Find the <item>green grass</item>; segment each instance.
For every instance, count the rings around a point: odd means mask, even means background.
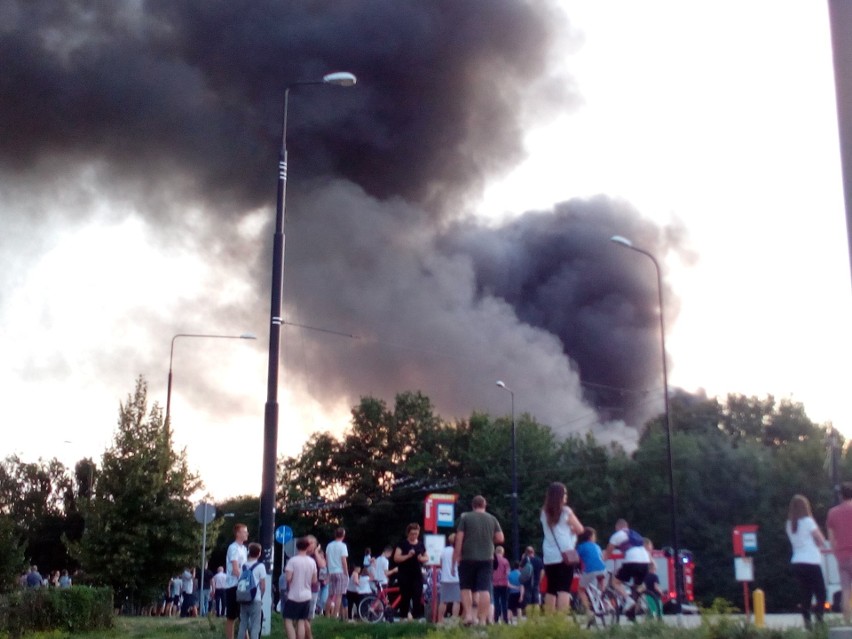
[[[582,628],[569,619],[546,616],[535,616],[518,626],[492,626],[470,629],[456,626],[437,628],[430,624],[408,623],[379,624],[347,623],[318,619],[313,624],[315,639],[386,639],[423,637],[427,639],[827,639],[828,633],[824,626],[811,633],[798,629],[758,629],[735,619],[721,617],[713,621],[705,620],[699,628],[683,629],[655,623],[643,623],[599,630]],[[221,639],[224,635],[224,621],[219,619],[194,618],[190,619],[131,617],[117,617],[114,628],[107,631],[97,631],[74,634],[64,631],[27,634],[24,639]],[[283,639],[285,635],[280,615],[273,618],[271,637]],[[0,633],[0,639],[7,639],[7,635]]]

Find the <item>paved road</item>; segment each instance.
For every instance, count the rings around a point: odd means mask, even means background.
[[[800,614],[767,614],[765,618],[767,628],[802,628],[804,624]],[[684,627],[695,627],[701,624],[701,617],[698,615],[683,615],[681,619]],[[678,618],[672,615],[668,615],[663,618],[668,625],[678,625]],[[826,620],[838,620],[842,617],[839,614],[833,613],[826,616]],[[745,620],[745,615],[731,615],[733,619],[741,621]],[[754,617],[752,616],[751,622],[754,623]]]

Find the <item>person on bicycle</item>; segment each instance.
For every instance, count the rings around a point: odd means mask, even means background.
[[[638,532],[630,529],[627,520],[619,519],[615,525],[615,532],[610,538],[604,556],[608,559],[616,548],[624,554],[624,561],[616,573],[614,586],[626,599],[625,611],[629,614],[636,602],[631,594],[625,591],[623,584],[630,584],[634,590],[643,586],[651,558],[644,544],[644,539]]]
[[[579,593],[587,610],[591,609],[585,590],[590,585],[596,586],[600,591],[604,591],[606,576],[606,567],[602,555],[602,550],[596,542],[597,538],[595,529],[587,526],[577,539],[577,552],[581,560],[583,571],[580,577],[579,586]]]

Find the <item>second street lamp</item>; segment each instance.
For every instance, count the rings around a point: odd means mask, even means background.
[[[684,601],[684,591],[683,568],[679,547],[675,489],[673,471],[672,433],[670,417],[665,338],[663,287],[661,271],[658,261],[651,253],[635,246],[629,239],[617,235],[610,238],[612,242],[639,253],[649,258],[655,267],[657,279],[662,367],[663,382],[664,416],[667,450],[670,518],[672,545],[675,570],[675,581],[677,597],[677,612],[681,612]]]
[[[167,393],[167,399],[165,421],[167,432],[170,428],[170,409],[173,374],[173,361],[175,342],[178,338],[202,338],[225,339],[236,339],[257,340],[256,336],[250,333],[246,333],[239,335],[201,334],[188,334],[183,333],[174,335],[171,341],[169,370],[168,374]]]
[[[273,241],[272,273],[267,395],[264,416],[264,439],[262,465],[262,483],[260,501],[260,522],[259,539],[263,549],[263,559],[269,576],[273,568],[276,464],[279,411],[278,396],[278,379],[280,352],[280,335],[282,320],[282,301],[284,246],[284,231],[286,188],[288,164],[286,143],[289,94],[291,89],[298,86],[327,84],[345,87],[356,85],[356,77],[350,72],[335,72],[323,76],[321,80],[290,83],[285,89],[282,130],[279,158],[275,227]],[[267,603],[272,598],[264,598],[265,619],[270,620],[271,609]],[[264,621],[264,635],[268,632],[268,621]]]
[[[514,392],[502,381],[497,381],[496,385],[500,388],[510,393],[511,397],[511,478],[512,482],[511,507],[512,547],[512,558],[513,562],[519,561],[520,550],[518,508],[518,490],[517,467],[516,432],[514,398]]]

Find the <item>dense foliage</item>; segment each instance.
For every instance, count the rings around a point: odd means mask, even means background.
[[[199,526],[194,522],[191,496],[200,486],[199,479],[188,471],[185,454],[173,452],[170,433],[157,406],[147,412],[147,390],[145,382],[140,378],[133,393],[120,407],[119,421],[112,446],[104,452],[100,470],[97,474],[92,495],[80,508],[86,524],[80,541],[71,544],[71,550],[84,569],[87,581],[111,586],[122,606],[139,607],[158,601],[169,578],[186,566],[195,566],[201,541]]]
[[[382,400],[366,397],[353,409],[351,428],[340,437],[318,432],[306,443],[299,457],[279,460],[280,516],[300,534],[310,531],[327,541],[336,525],[346,526],[351,555],[400,541],[407,522],[422,520],[424,496],[433,491],[459,494],[458,515],[476,494],[483,494],[508,533],[510,520],[510,420],[475,414],[468,420],[450,424],[435,416],[429,400],[418,393],[402,393],[391,411]],[[765,589],[770,610],[793,609],[796,586],[789,572],[789,545],[782,529],[790,497],[797,492],[809,496],[821,526],[834,498],[826,468],[825,429],[809,421],[800,403],[731,395],[724,401],[681,393],[672,399],[673,451],[680,547],[691,550],[696,560],[695,594],[703,604],[721,596],[738,603],[742,591],[733,574],[732,528],[740,523],[760,525],[755,586]],[[623,516],[659,547],[671,545],[666,443],[662,419],[650,423],[631,454],[617,447],[603,447],[591,435],[558,441],[548,427],[525,415],[517,421],[517,442],[521,544],[540,546],[539,508],[548,482],[557,480],[568,484],[571,503],[584,524],[597,529],[604,545],[616,519]],[[852,478],[852,466],[846,457],[842,477]]]

